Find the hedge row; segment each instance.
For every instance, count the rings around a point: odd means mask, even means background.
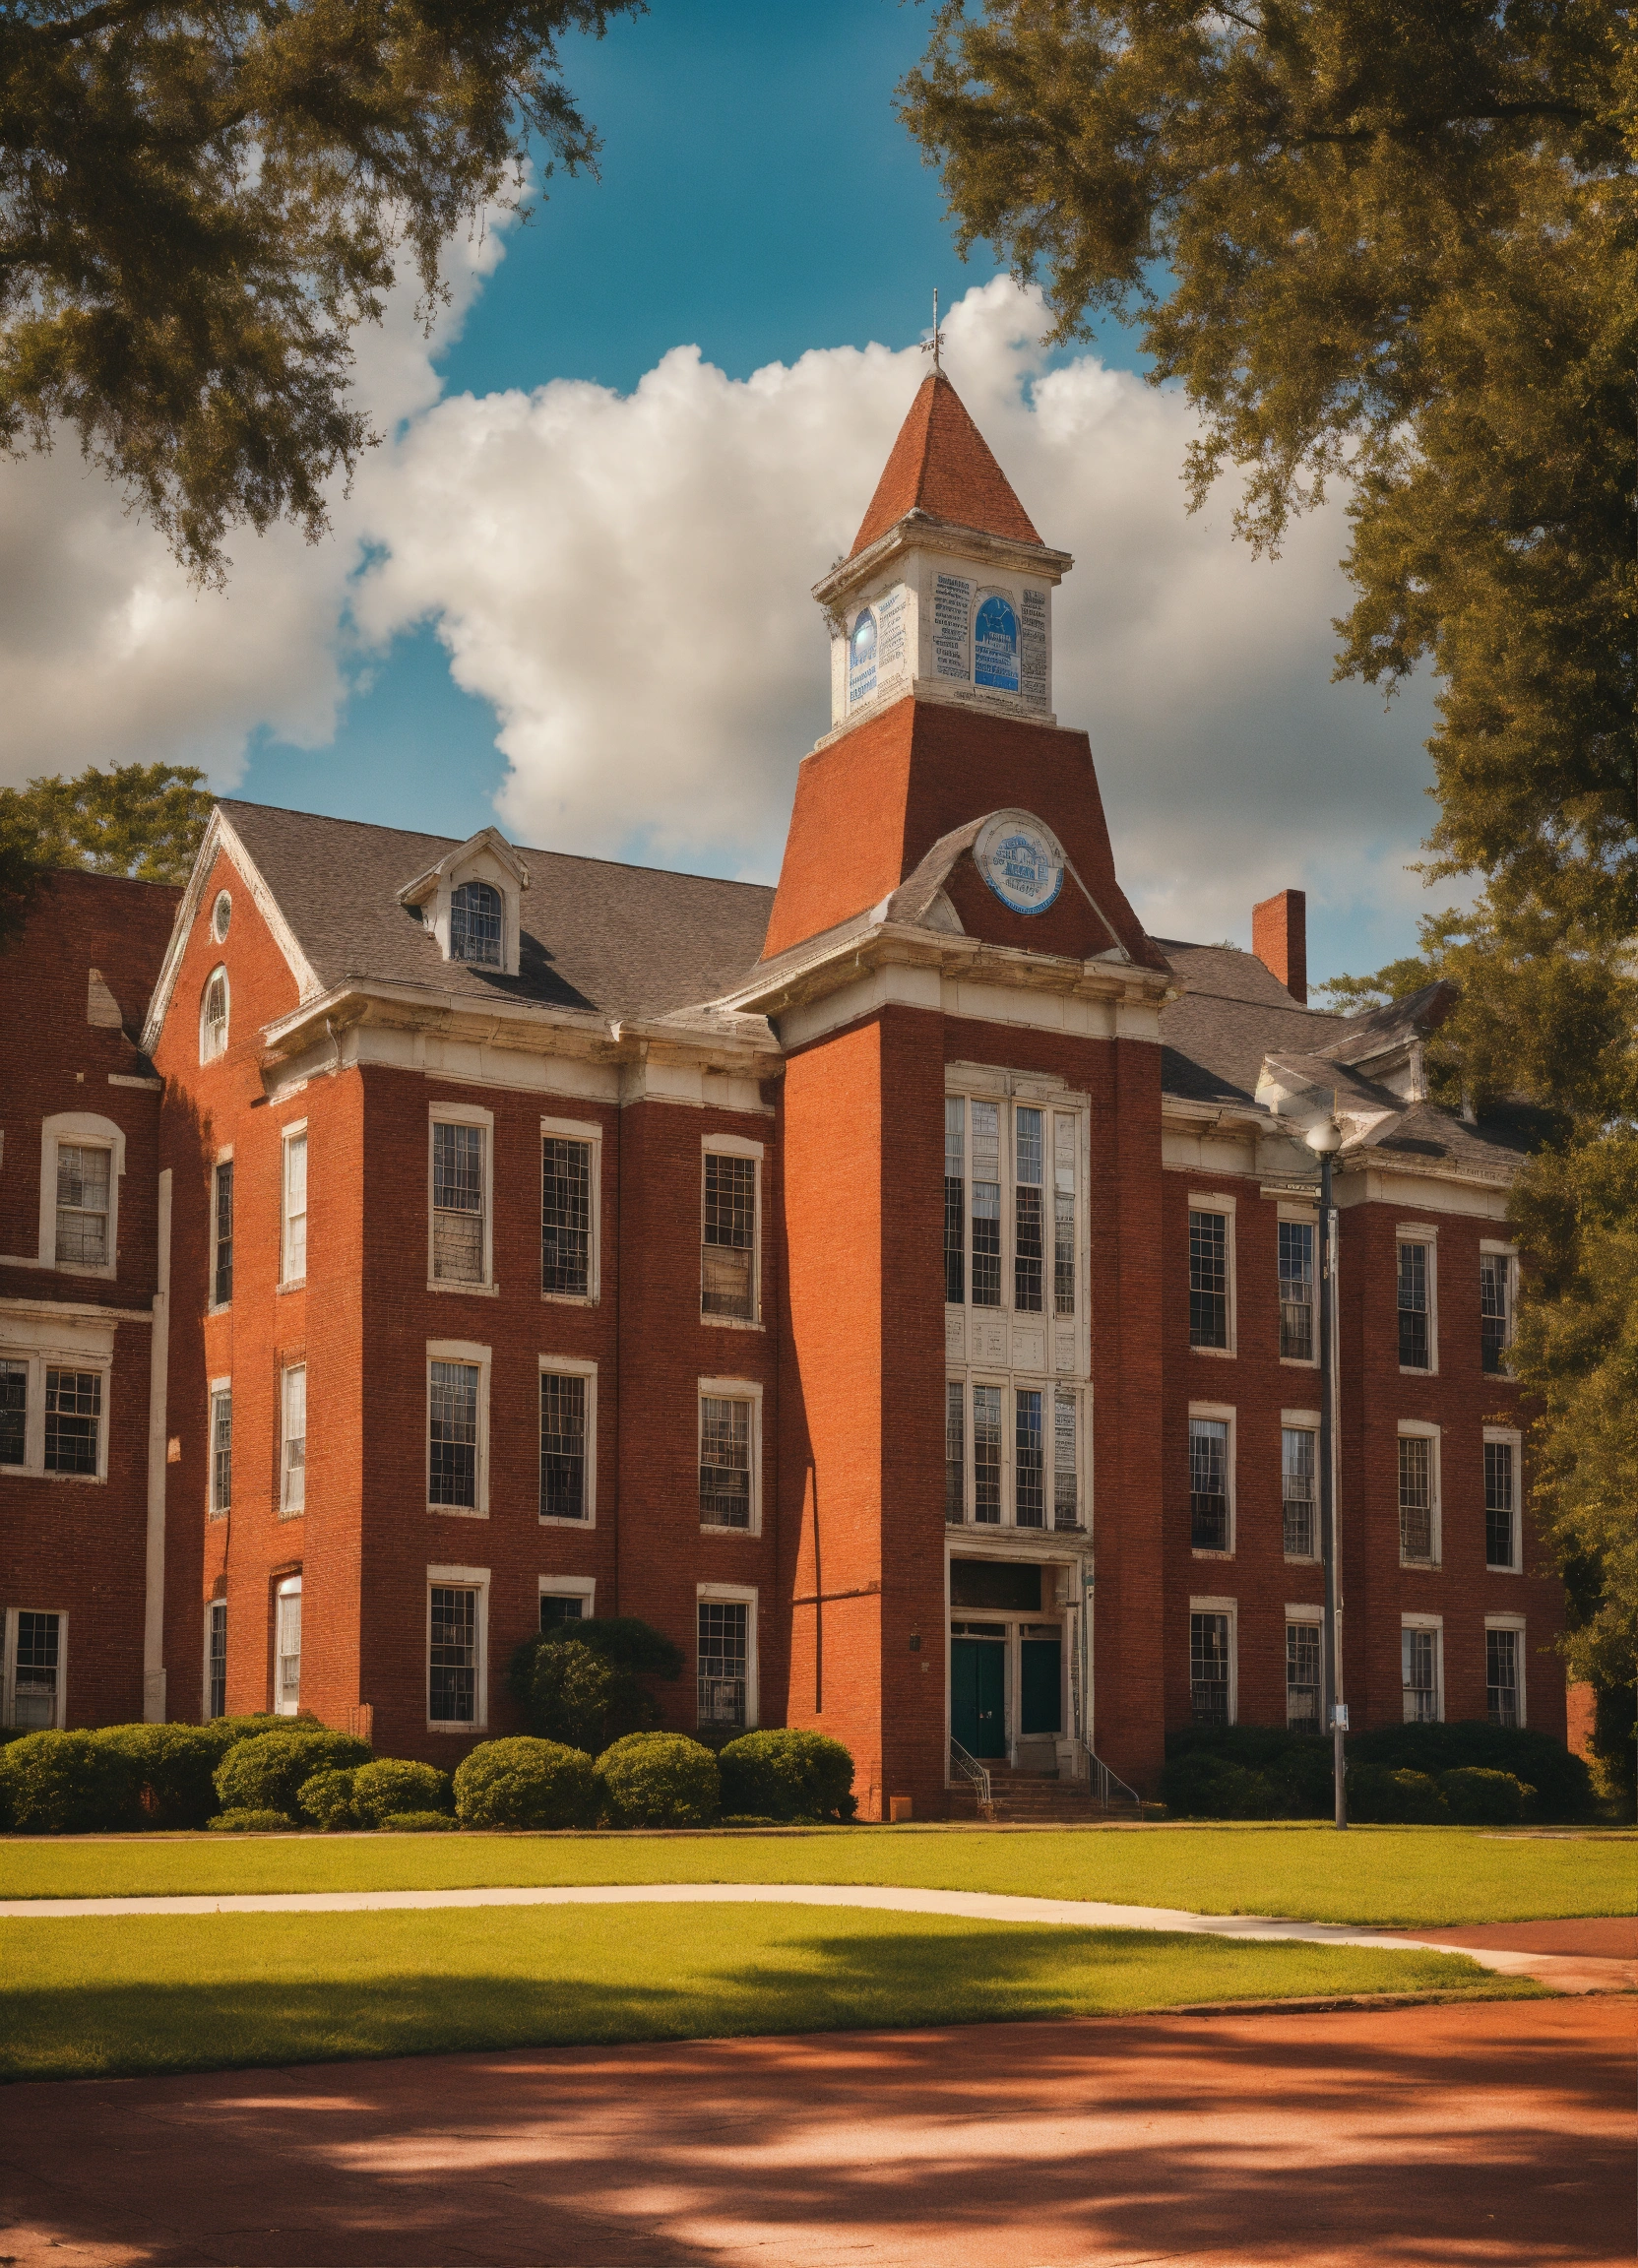
[[[1346,1747],[1349,1813],[1361,1823],[1445,1823],[1507,1824],[1520,1820],[1575,1821],[1593,1814],[1596,1794],[1586,1764],[1546,1733],[1478,1722],[1390,1726],[1348,1736]],[[1235,1727],[1185,1730],[1169,1736],[1161,1793],[1169,1809],[1178,1816],[1232,1818],[1331,1817],[1334,1802],[1332,1746],[1323,1736],[1265,1728]]]

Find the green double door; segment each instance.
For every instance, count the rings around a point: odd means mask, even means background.
[[[953,1738],[976,1760],[997,1760],[1008,1753],[1005,1697],[1007,1647],[1005,1641],[959,1636],[951,1639],[951,1729]],[[1021,1732],[1026,1735],[1061,1731],[1061,1644],[1058,1638],[1022,1640],[1020,1662]]]

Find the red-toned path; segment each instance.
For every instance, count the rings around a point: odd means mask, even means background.
[[[1211,2263],[1213,2268],[1456,2263],[1468,2268],[1632,2261],[1634,2001],[1623,1997],[1302,2014],[1185,2015],[449,2057],[146,2081],[15,2086],[0,2097],[0,2139],[13,2219],[0,2253],[29,2267],[455,2268],[455,2264],[572,2263],[600,2268],[1054,2268],[1067,2263]]]

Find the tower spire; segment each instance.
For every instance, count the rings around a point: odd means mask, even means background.
[[[934,372],[941,372],[941,354],[943,336],[939,322],[939,293],[936,284],[932,292],[933,316],[931,338],[921,343],[921,351],[932,353]]]

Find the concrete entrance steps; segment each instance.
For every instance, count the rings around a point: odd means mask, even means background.
[[[992,1800],[991,1817],[996,1824],[1086,1824],[1118,1814],[1096,1802],[1087,1782],[1060,1779],[1055,1775],[1022,1772],[1003,1762],[988,1764]],[[952,1812],[957,1817],[978,1816],[976,1796],[970,1783],[952,1790]],[[1133,1816],[1132,1806],[1120,1806],[1120,1815]]]

